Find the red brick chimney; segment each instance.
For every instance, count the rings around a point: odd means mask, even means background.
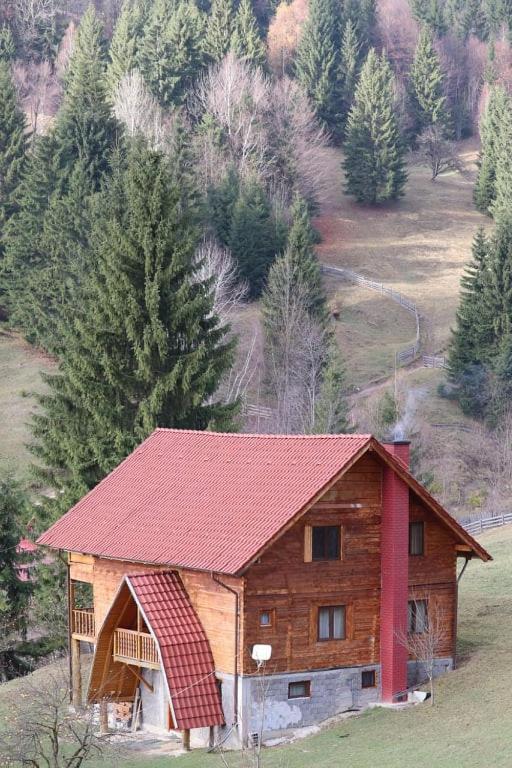
[[[409,467],[410,463],[410,441],[406,440],[398,440],[388,443],[383,443],[383,447],[390,453],[394,456],[402,461],[405,465],[405,466]]]
[[[381,594],[380,639],[381,673],[382,701],[390,703],[397,700],[397,694],[407,688],[407,650],[403,643],[403,639],[407,632],[408,612],[409,502],[409,488],[390,467],[383,467],[382,499],[381,546]],[[383,447],[408,466],[409,462],[409,441],[398,441]]]

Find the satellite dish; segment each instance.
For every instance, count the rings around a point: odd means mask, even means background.
[[[253,644],[251,655],[253,660],[259,665],[270,660],[272,653],[272,646],[267,644]]]

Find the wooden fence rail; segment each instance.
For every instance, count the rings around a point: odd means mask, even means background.
[[[512,513],[508,513],[487,518],[479,519],[462,523],[462,525],[466,531],[472,535],[475,535],[494,528],[507,524],[512,523]]]
[[[401,306],[413,315],[415,319],[416,329],[414,343],[396,352],[395,361],[397,367],[411,363],[419,356],[421,349],[421,339],[420,316],[416,304],[399,292],[394,289],[374,280],[372,280],[347,268],[337,267],[323,264],[322,267],[323,272],[336,275],[346,279],[387,296],[393,301]]]
[[[158,653],[154,639],[150,634],[127,629],[117,628],[114,633],[114,656],[125,660],[129,660],[142,666],[159,667],[159,662]]]
[[[72,609],[72,633],[86,637],[90,637],[94,638],[95,634],[95,621],[94,612],[90,610],[84,610]]]

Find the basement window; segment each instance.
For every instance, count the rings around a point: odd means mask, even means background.
[[[414,556],[420,556],[424,554],[424,522],[419,521],[409,523],[409,555]]]
[[[408,630],[410,634],[422,634],[428,630],[428,600],[414,600],[408,602]]]
[[[311,694],[311,681],[300,681],[296,682],[289,683],[288,690],[288,699],[305,698],[309,698]]]
[[[376,687],[376,675],[375,670],[363,670],[361,676],[361,686],[364,690],[364,688],[371,688]]]
[[[339,526],[313,526],[312,531],[312,561],[333,560],[338,560],[340,557],[340,549],[341,539]]]
[[[346,616],[345,606],[329,606],[327,607],[322,607],[318,609],[318,641],[339,640],[345,639],[346,634],[345,625],[345,614]]]

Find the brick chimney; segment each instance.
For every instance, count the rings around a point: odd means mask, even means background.
[[[410,462],[410,440],[397,440],[389,443],[383,443],[383,447],[390,453],[394,456],[399,459],[409,468]]]
[[[383,467],[382,499],[381,546],[381,593],[380,640],[382,701],[391,703],[397,700],[397,694],[407,688],[407,650],[402,643],[407,631],[408,613],[409,501],[409,488],[390,467]],[[408,466],[409,462],[409,442],[400,440],[383,447]]]

